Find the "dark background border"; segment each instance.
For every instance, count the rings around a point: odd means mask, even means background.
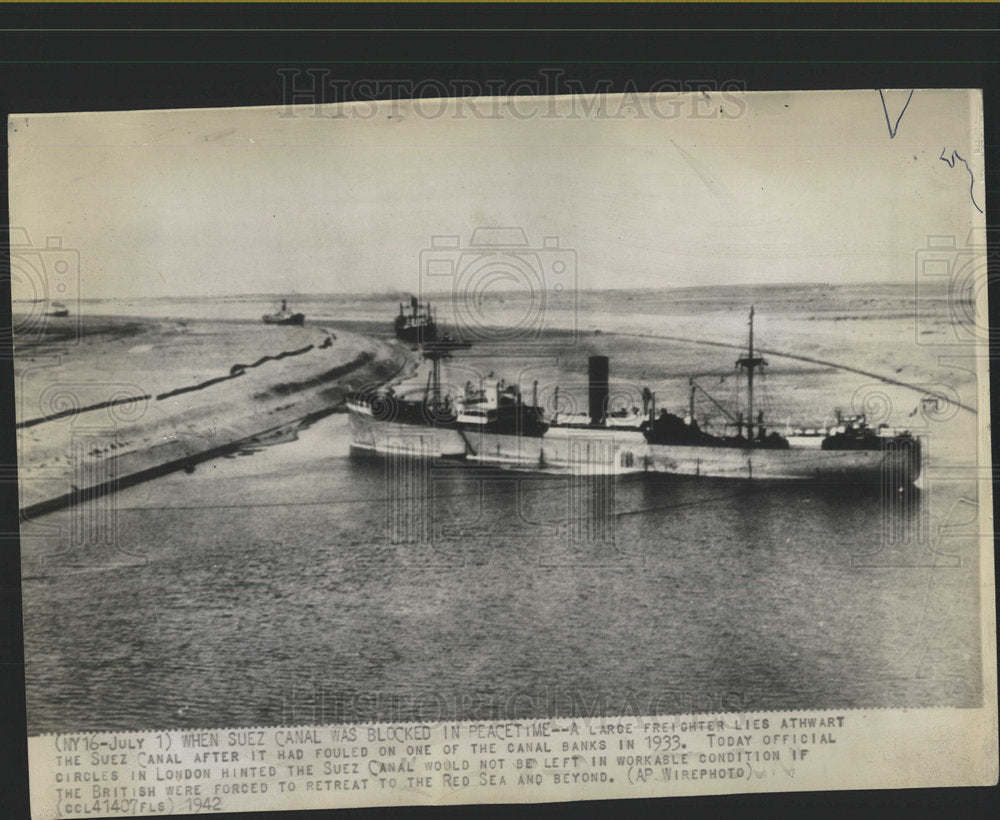
[[[630,80],[640,91],[656,81],[743,81],[748,90],[842,88],[976,87],[985,90],[987,225],[999,225],[996,202],[998,106],[1000,102],[1000,7],[986,4],[735,4],[579,4],[536,5],[398,4],[6,4],[0,5],[0,104],[6,113],[282,104],[283,82],[277,68],[322,69],[344,80],[493,80],[508,84],[520,78],[540,78],[540,69],[559,69],[591,91],[599,81],[611,81],[611,90],[625,90]],[[513,806],[480,806],[474,812],[486,817],[664,813],[715,817],[748,813],[925,815],[967,811],[977,816],[999,815],[997,789],[970,789],[803,793]],[[0,734],[3,750],[0,800],[10,817],[28,816],[16,487],[12,373],[6,332],[0,350],[0,683]],[[267,813],[250,817],[392,817],[465,816],[470,807]],[[0,288],[0,328],[10,328],[9,280],[5,263]],[[996,246],[991,246],[991,316],[995,311]],[[0,161],[6,169],[6,139]]]

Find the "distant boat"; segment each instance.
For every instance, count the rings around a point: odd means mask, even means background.
[[[273,314],[266,314],[261,318],[265,324],[288,325],[303,326],[305,317],[303,313],[293,313],[288,311],[286,300],[282,299],[279,311]]]
[[[399,312],[394,322],[394,330],[396,335],[400,340],[410,344],[418,344],[437,341],[437,327],[429,304],[421,305],[415,295],[410,300],[410,312],[404,311],[404,307],[401,303]]]
[[[50,317],[69,317],[69,310],[63,303],[56,301],[50,302],[50,308],[46,315]]]

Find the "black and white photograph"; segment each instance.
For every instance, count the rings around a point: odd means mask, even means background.
[[[997,778],[983,98],[977,89],[750,90],[738,83],[613,94],[577,87],[555,71],[520,89],[338,87],[319,73],[288,69],[282,106],[12,114],[8,119],[11,281],[27,728],[33,817],[121,816],[287,808],[561,800],[834,788],[988,784]]]

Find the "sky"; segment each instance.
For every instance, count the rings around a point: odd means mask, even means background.
[[[57,236],[73,266],[78,260],[80,297],[97,298],[265,293],[426,291],[426,258],[436,236],[458,237],[446,252],[466,261],[478,258],[468,247],[475,228],[521,228],[533,249],[555,236],[570,276],[581,289],[673,287],[742,283],[912,281],[915,255],[932,236],[955,235],[961,243],[971,228],[983,224],[983,171],[981,96],[976,90],[886,91],[886,111],[876,90],[570,97],[365,103],[289,109],[280,107],[13,115],[8,121],[11,221],[38,248]],[[29,297],[33,290],[13,271],[13,298]],[[49,265],[55,254],[42,252],[31,264]]]

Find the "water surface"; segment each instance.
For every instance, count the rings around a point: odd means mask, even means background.
[[[606,481],[486,471],[469,466],[351,459],[346,418],[338,414],[303,432],[298,440],[242,457],[217,460],[27,524],[24,541],[24,610],[29,732],[260,725],[305,722],[817,708],[976,705],[981,699],[976,544],[967,525],[976,489],[968,481],[930,482],[921,492],[896,498],[854,488],[631,476]],[[40,556],[67,546],[88,525],[101,545],[41,561]],[[927,542],[945,524],[961,536]]]

